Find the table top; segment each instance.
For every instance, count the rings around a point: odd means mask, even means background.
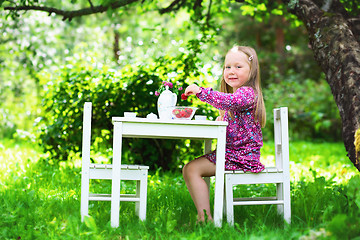
[[[146,123],[163,124],[192,125],[207,125],[222,126],[226,126],[229,124],[225,121],[220,121],[200,120],[182,120],[168,119],[170,120],[145,118],[136,117],[112,117],[112,122],[129,122]]]

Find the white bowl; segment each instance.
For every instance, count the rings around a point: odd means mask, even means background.
[[[124,117],[133,118],[135,118],[137,114],[136,112],[124,112]]]
[[[193,116],[194,116],[197,109],[196,107],[180,106],[176,106],[171,108],[171,114],[173,119],[190,120],[191,120]]]

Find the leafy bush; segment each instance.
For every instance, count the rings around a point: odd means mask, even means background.
[[[197,54],[200,50],[200,41],[191,41],[190,45],[191,49],[187,54],[183,53],[175,57],[165,56],[157,58],[152,65],[127,66],[117,71],[104,66],[91,66],[82,62],[68,64],[59,71],[57,79],[49,82],[45,75],[41,76],[47,83],[42,103],[43,111],[43,116],[39,126],[39,134],[40,144],[46,152],[50,153],[51,158],[58,160],[67,160],[81,152],[82,130],[82,110],[84,102],[89,101],[93,103],[92,133],[93,151],[106,150],[112,147],[112,130],[111,116],[122,116],[124,111],[132,111],[137,112],[139,117],[143,117],[152,112],[157,113],[156,104],[157,98],[154,94],[163,81],[170,79],[174,82],[179,82],[183,87],[187,86],[187,81],[198,81],[202,74],[199,70]],[[123,139],[123,153],[129,162],[145,163],[151,165],[159,164],[154,167],[161,167],[165,169],[175,168],[179,162],[169,161],[172,157],[181,161],[190,159],[189,154],[201,155],[201,143],[192,141],[190,146],[188,141],[153,139]],[[211,116],[215,113],[207,106],[197,101],[192,104],[199,106],[201,112]],[[181,102],[182,105],[189,105],[191,102]],[[171,167],[170,162],[174,163]],[[178,102],[181,101],[179,96]],[[181,156],[180,152],[185,155]]]
[[[271,126],[273,125],[273,116],[272,109],[278,107],[288,107],[289,115],[289,125],[290,137],[294,140],[304,140],[325,139],[328,141],[339,141],[341,138],[341,121],[338,110],[335,103],[329,87],[325,80],[318,82],[308,79],[301,81],[297,80],[296,74],[292,74],[288,79],[278,83],[269,84],[267,87],[263,89],[265,103],[267,110],[267,124]],[[273,137],[273,129],[268,127],[264,131],[264,137],[268,139]]]

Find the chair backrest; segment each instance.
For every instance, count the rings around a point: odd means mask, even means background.
[[[276,168],[283,171],[284,172],[289,172],[289,148],[288,125],[288,108],[286,107],[282,107],[280,108],[276,108],[273,110],[274,120],[274,131],[275,153],[275,160]]]
[[[83,127],[82,146],[82,168],[85,169],[89,169],[90,159],[90,154],[91,134],[91,129],[92,109],[92,103],[90,102],[85,102],[84,106],[83,119]]]

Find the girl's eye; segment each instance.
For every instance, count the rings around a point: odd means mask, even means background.
[[[237,66],[237,68],[241,68],[241,66]]]
[[[227,69],[228,69],[232,68],[229,66],[224,67]]]

